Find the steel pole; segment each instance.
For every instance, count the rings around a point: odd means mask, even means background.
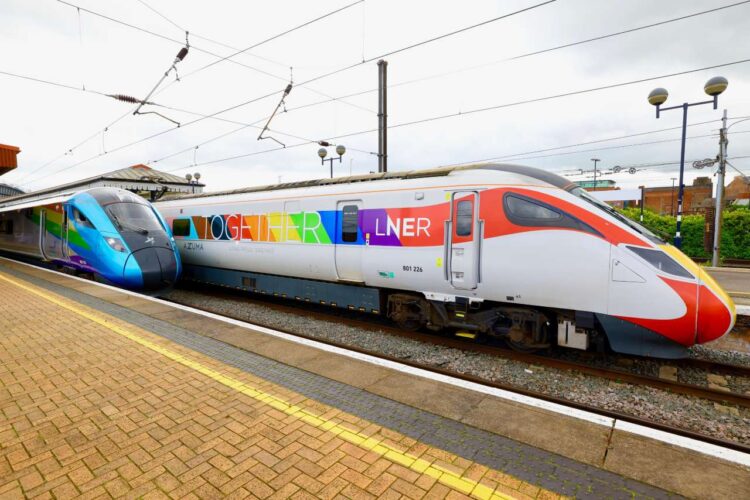
[[[378,153],[378,172],[387,172],[387,66],[388,62],[382,59],[378,61],[379,77],[379,104],[378,108],[379,130]]]
[[[727,110],[725,109],[723,113],[722,123],[722,128],[720,131],[720,142],[719,165],[717,180],[716,205],[715,212],[715,221],[712,260],[712,266],[715,267],[719,266],[720,252],[721,225],[723,216],[724,180],[726,165],[726,150],[728,142],[727,133]]]
[[[676,226],[676,232],[674,240],[675,247],[681,250],[682,241],[681,232],[681,228],[683,208],[684,184],[684,165],[686,141],[686,134],[688,103],[682,104],[683,112],[682,134],[681,147],[681,152],[678,195],[677,217]]]

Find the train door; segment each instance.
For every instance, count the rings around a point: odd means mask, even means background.
[[[449,236],[447,244],[448,272],[451,284],[454,288],[464,290],[471,290],[476,288],[480,278],[479,273],[480,265],[481,225],[478,218],[479,210],[479,197],[476,191],[458,191],[451,194],[451,216]]]
[[[47,236],[46,225],[46,219],[47,215],[45,209],[41,209],[39,219],[39,249],[41,256],[44,260],[48,260],[48,258],[45,250],[47,245],[46,240]]]
[[[69,255],[69,250],[68,246],[69,242],[69,206],[65,205],[63,207],[62,219],[61,236],[61,251],[63,258],[67,259]]]
[[[335,262],[337,275],[340,280],[363,282],[361,265],[363,245],[363,239],[359,229],[359,213],[363,203],[359,200],[339,201],[337,205],[337,232],[335,246]]]
[[[67,229],[64,226],[65,217],[64,210],[58,214],[55,210],[53,213],[54,217],[50,220],[50,213],[45,209],[45,224],[41,227],[44,233],[44,254],[47,259],[54,260],[63,258],[63,240]],[[59,232],[55,234],[57,227],[59,225]],[[58,223],[56,219],[60,221]]]

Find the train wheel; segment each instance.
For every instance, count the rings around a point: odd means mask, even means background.
[[[426,323],[425,309],[430,307],[423,298],[407,294],[391,294],[388,300],[388,316],[396,323],[399,328],[409,331],[416,331],[423,327]]]

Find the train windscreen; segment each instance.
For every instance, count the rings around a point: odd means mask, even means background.
[[[106,206],[106,211],[112,221],[119,230],[128,230],[145,233],[163,230],[163,227],[151,208],[147,205],[136,203],[121,202],[123,203],[114,203]]]
[[[625,216],[609,205],[591,195],[586,191],[580,187],[576,187],[568,191],[573,195],[588,202],[624,224],[628,226],[649,239],[653,242],[659,244],[665,243],[664,240],[642,225]]]

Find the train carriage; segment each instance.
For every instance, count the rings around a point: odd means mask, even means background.
[[[561,177],[538,169],[511,165],[474,165],[423,171],[399,172],[285,184],[189,196],[154,204],[171,226],[185,266],[185,278],[271,295],[388,315],[405,328],[451,328],[476,334],[504,337],[514,348],[532,350],[555,344],[581,349],[606,342],[617,352],[663,357],[684,357],[687,347],[715,339],[731,330],[735,320],[734,305],[725,292],[702,270],[679,251]]]

